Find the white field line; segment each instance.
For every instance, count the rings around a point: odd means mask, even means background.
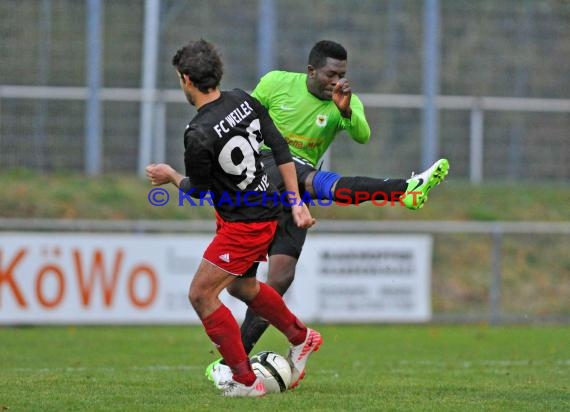
[[[189,371],[204,370],[205,367],[192,365],[152,365],[148,366],[138,367],[136,366],[124,368],[106,367],[67,367],[57,368],[59,367],[51,368],[2,368],[3,371],[38,373],[69,372],[67,373],[82,372],[104,372],[129,371],[158,372],[156,371]]]
[[[390,363],[380,365],[393,371],[405,368],[420,367],[437,369],[446,368],[461,368],[466,369],[479,367],[494,368],[501,367],[505,368],[510,367],[526,367],[530,366],[553,367],[563,369],[570,366],[570,359],[562,359],[558,360],[547,361],[537,360],[494,360],[460,361],[418,360],[401,360],[395,364],[396,368],[390,367]],[[71,373],[92,372],[140,371],[146,372],[179,371],[185,371],[192,372],[204,370],[204,366],[190,365],[151,365],[147,366],[135,366],[123,368],[107,367],[76,367],[32,368],[1,368],[0,372],[48,373],[61,372]],[[311,374],[321,374],[325,375],[338,374],[339,370],[335,369],[322,369],[317,368],[311,370]],[[357,361],[352,365],[355,367],[361,367],[362,363]],[[380,366],[376,362],[376,366]]]
[[[492,360],[462,361],[449,361],[419,360],[411,361],[403,360],[398,362],[398,365],[407,366],[419,366],[444,367],[452,367],[460,365],[465,368],[485,366],[483,367],[508,367],[543,366],[547,365],[558,366],[570,366],[570,359],[564,359],[560,360],[554,360],[550,361],[538,360]]]

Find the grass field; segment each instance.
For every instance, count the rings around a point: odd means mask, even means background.
[[[570,404],[570,328],[563,326],[521,327],[390,325],[317,326],[325,338],[324,346],[309,360],[307,376],[296,390],[255,399],[224,399],[203,376],[204,366],[216,357],[211,344],[200,326],[52,327],[0,328],[0,410],[21,411],[365,411],[569,411]],[[271,328],[254,350],[272,350],[285,353],[287,345],[285,339]]]

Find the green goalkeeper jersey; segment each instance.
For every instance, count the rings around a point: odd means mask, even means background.
[[[357,96],[352,94],[350,104],[352,114],[350,119],[343,117],[332,100],[321,100],[309,92],[306,85],[307,74],[282,71],[272,71],[262,77],[252,94],[256,98],[266,107],[273,121],[289,145],[292,154],[309,162],[315,167],[339,132],[345,129],[354,141],[361,143],[368,143],[370,136],[370,129],[365,117],[363,104]]]

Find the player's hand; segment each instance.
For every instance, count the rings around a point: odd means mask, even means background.
[[[169,183],[172,181],[172,175],[174,171],[170,165],[162,163],[154,164],[155,163],[148,165],[145,169],[147,177],[153,186],[157,186]]]
[[[312,217],[312,216],[306,204],[299,205],[292,205],[292,213],[295,224],[300,228],[307,229],[311,227],[316,223],[316,219]]]
[[[333,90],[332,95],[332,99],[343,117],[350,118],[352,112],[350,106],[351,94],[352,94],[349,82],[346,78],[341,78],[336,84]]]

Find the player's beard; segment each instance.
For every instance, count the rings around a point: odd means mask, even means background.
[[[193,106],[195,106],[195,103],[193,98],[189,92],[185,90],[184,89],[184,93],[188,102]]]
[[[316,85],[318,92],[317,98],[318,97],[322,100],[332,100],[334,85],[328,82],[320,81],[319,82],[317,78],[317,83]]]
[[[316,83],[316,82],[311,86],[313,87],[308,87],[309,92],[319,99],[322,100],[332,100],[332,89],[327,91],[326,89],[328,85],[328,83],[322,84],[324,83]]]

